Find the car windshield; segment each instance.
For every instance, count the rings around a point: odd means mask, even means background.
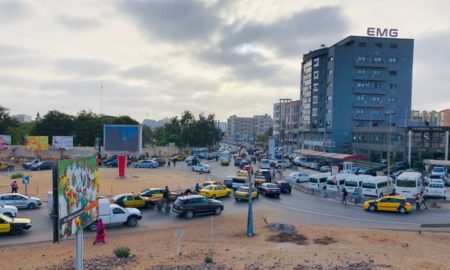
[[[241,187],[236,191],[241,192],[248,192],[249,188],[247,187]]]
[[[441,184],[430,183],[428,187],[431,188],[442,188],[443,190],[444,186]]]
[[[203,189],[209,190],[213,190],[213,186],[209,185],[207,186]]]
[[[277,185],[273,184],[267,184],[267,186],[266,184],[267,188],[277,188]]]
[[[443,167],[435,167],[434,169],[433,167],[433,172],[441,173],[445,171]]]
[[[397,179],[396,186],[399,187],[415,187],[417,186],[417,182],[414,180],[403,180]]]
[[[363,188],[374,189],[376,188],[376,185],[373,183],[363,183],[362,186]]]
[[[315,178],[311,178],[310,177],[309,182],[313,183],[317,183],[318,181],[319,180]]]
[[[345,186],[353,187],[357,187],[357,182],[353,181],[346,181],[345,184]]]

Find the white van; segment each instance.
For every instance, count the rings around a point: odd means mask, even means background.
[[[339,191],[344,187],[345,181],[347,178],[355,176],[354,174],[348,173],[339,173],[335,175],[330,175],[327,179],[326,186],[326,190],[329,191]]]
[[[362,184],[363,180],[373,178],[373,176],[369,175],[355,175],[345,179],[345,181],[344,186],[349,194],[352,194],[357,188],[360,193],[361,193]]]
[[[270,161],[267,159],[261,159],[260,165],[260,169],[270,169]]]
[[[421,192],[423,187],[423,181],[422,174],[419,172],[403,172],[397,177],[396,182],[395,189],[396,193],[408,199],[412,199],[414,198],[416,194]]]
[[[320,189],[318,190],[324,189],[326,188],[326,184],[327,178],[332,174],[329,172],[327,173],[311,174],[309,177],[309,188],[316,189]]]
[[[390,181],[389,181],[387,176],[375,176],[375,177],[364,179],[361,186],[362,186],[362,195],[365,196],[374,197],[378,197],[380,198],[391,193],[392,191],[392,187]]]

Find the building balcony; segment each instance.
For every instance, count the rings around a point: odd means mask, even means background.
[[[374,108],[383,108],[386,106],[382,103],[368,102],[360,101],[356,101],[358,102],[353,102],[353,107],[357,107]]]
[[[354,66],[357,67],[362,67],[379,68],[387,68],[387,66],[386,62],[367,62],[359,61],[355,60],[354,62]]]
[[[384,88],[372,88],[374,87],[365,88],[353,87],[353,93],[358,94],[373,94],[382,95],[386,94],[386,89]]]
[[[385,75],[381,75],[365,74],[358,74],[353,76],[353,80],[373,81],[384,81],[386,80],[386,76]]]
[[[362,121],[384,121],[385,119],[384,115],[371,114],[371,116],[368,112],[367,114],[354,114],[353,116],[353,120]]]

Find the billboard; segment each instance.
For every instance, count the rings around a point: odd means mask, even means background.
[[[104,149],[106,151],[118,152],[137,153],[141,152],[142,148],[142,129],[140,125],[104,125],[104,139],[103,137]]]
[[[52,148],[56,150],[73,150],[73,136],[52,136]]]
[[[27,140],[26,145],[29,150],[40,151],[47,151],[48,149],[48,136],[29,136],[25,139]]]
[[[98,217],[98,205],[99,181],[98,170],[95,156],[89,158],[85,158],[69,160],[64,160],[58,161],[57,168],[54,172],[57,178],[57,195],[58,217],[58,227],[59,235],[58,240],[64,239],[76,234],[80,230],[94,222]]]
[[[8,150],[9,146],[10,144],[11,146],[11,136],[9,135],[0,135],[0,151],[4,150]]]

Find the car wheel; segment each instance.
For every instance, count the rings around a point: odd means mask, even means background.
[[[400,207],[398,211],[399,211],[400,214],[405,214],[406,213],[406,209],[404,207]]]
[[[9,217],[12,218],[13,217],[12,213],[7,212],[5,213],[4,214],[4,215]]]
[[[128,219],[126,223],[127,225],[131,227],[135,227],[136,226],[138,222],[136,218],[134,217],[132,217]]]
[[[18,227],[16,227],[12,229],[12,234],[15,235],[21,235],[23,233],[23,229]]]
[[[217,215],[221,215],[222,211],[221,207],[216,207],[214,213]]]
[[[368,209],[370,212],[374,212],[376,209],[377,208],[373,205],[370,205]]]
[[[185,217],[188,219],[192,219],[194,215],[194,212],[190,210],[186,212]]]
[[[88,226],[88,230],[93,232],[96,231],[97,227],[97,222],[96,222],[92,223],[92,224]]]
[[[36,204],[34,203],[29,203],[27,206],[28,209],[35,209],[36,208]]]

